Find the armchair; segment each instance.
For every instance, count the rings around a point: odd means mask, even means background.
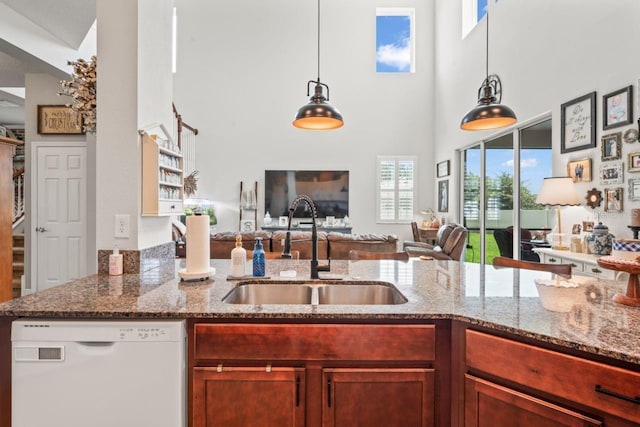
[[[458,261],[462,259],[465,247],[467,235],[467,230],[462,226],[455,224],[445,224],[438,230],[437,239],[437,245],[432,245],[427,243],[417,242],[403,242],[403,250],[407,252],[412,256],[429,256],[439,260],[456,260]]]
[[[500,252],[500,256],[509,258],[513,258],[513,238],[514,234],[512,225],[506,229],[496,229],[493,234]],[[525,261],[540,262],[540,258],[538,254],[533,251],[533,246],[526,242],[531,240],[532,236],[530,231],[526,229],[521,229],[520,236],[520,259]]]

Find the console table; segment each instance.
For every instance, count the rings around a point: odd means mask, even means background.
[[[574,272],[605,279],[621,280],[621,278],[617,271],[609,270],[599,266],[597,261],[600,256],[591,254],[573,252],[566,250],[557,250],[546,248],[534,247],[533,251],[539,254],[542,262],[552,264],[571,264]]]
[[[348,226],[326,226],[328,227],[321,226],[317,226],[317,231],[332,232],[336,232],[348,234],[351,234],[352,227]],[[287,231],[288,226],[266,226],[262,225],[261,228],[262,230],[274,232],[275,231]],[[291,227],[291,231],[311,231],[312,227],[311,224],[304,224],[300,225]]]

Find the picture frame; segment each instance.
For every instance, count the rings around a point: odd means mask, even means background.
[[[571,152],[596,147],[596,129],[595,125],[596,111],[596,93],[595,91],[561,104],[561,153]]]
[[[587,233],[593,232],[594,222],[595,221],[582,221],[582,228],[584,232],[589,232]]]
[[[633,119],[632,96],[632,85],[627,86],[627,87],[614,91],[603,96],[603,130],[610,129],[626,125],[631,124]]]
[[[287,227],[288,225],[288,216],[280,216],[279,218],[278,225],[281,227]]]
[[[628,162],[627,166],[629,172],[640,172],[640,152],[636,152],[632,153],[628,153]]]
[[[37,133],[43,135],[79,135],[84,134],[82,116],[71,108],[65,105],[38,105],[37,110]]]
[[[240,231],[243,232],[251,232],[255,231],[255,221],[252,219],[243,219],[241,222],[240,227]]]
[[[572,179],[574,183],[579,182],[590,182],[592,179],[592,162],[591,158],[581,158],[583,159],[570,160],[567,164],[567,173]]]
[[[624,181],[624,175],[623,162],[611,162],[613,163],[602,164],[600,167],[600,180],[602,185],[622,184]],[[606,202],[606,197],[604,199]]]
[[[448,212],[448,188],[449,180],[442,180],[438,182],[438,212]]]
[[[621,158],[622,147],[621,140],[621,134],[619,131],[618,133],[603,135],[601,138],[601,149],[602,153],[601,158],[602,161],[617,160]]]
[[[582,230],[582,225],[578,223],[574,224],[573,223],[572,230],[572,234],[575,235],[580,235],[580,234]]]
[[[437,178],[445,177],[450,175],[450,160],[447,160],[437,163]]]
[[[623,208],[623,188],[604,188],[604,199],[605,203],[604,207],[604,211],[609,212],[622,212]]]
[[[628,182],[628,197],[630,201],[640,201],[640,178],[635,178],[637,179],[629,179]]]

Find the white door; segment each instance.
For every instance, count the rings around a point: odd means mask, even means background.
[[[37,145],[36,150],[36,174],[33,192],[36,196],[33,206],[34,210],[32,226],[35,233],[35,243],[33,264],[36,277],[33,277],[34,291],[40,291],[74,279],[86,276],[86,236],[87,232],[86,205],[86,148],[82,146],[51,146]]]

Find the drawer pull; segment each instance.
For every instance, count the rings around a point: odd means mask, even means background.
[[[549,261],[550,262],[558,262],[558,260],[554,258],[550,258]]]
[[[296,390],[296,394],[295,398],[296,402],[296,407],[299,407],[300,403],[300,377],[298,376],[296,376],[296,384],[295,382]]]
[[[573,263],[571,263],[572,268],[577,268],[577,264]]]
[[[596,392],[604,394],[624,400],[632,403],[639,404],[640,406],[640,397],[631,397],[617,393],[618,392],[611,391],[603,388],[599,385],[595,385],[595,390]]]
[[[327,400],[328,406],[330,409],[331,405],[331,392],[332,386],[331,381],[331,377],[329,376],[327,380]]]
[[[598,274],[602,273],[602,270],[601,270],[597,268],[593,268],[591,271],[594,273]]]

